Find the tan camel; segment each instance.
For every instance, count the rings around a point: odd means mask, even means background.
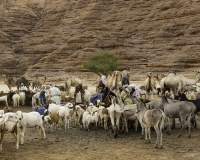
[[[178,75],[174,72],[169,73],[166,77],[163,78],[160,83],[161,89],[162,96],[164,94],[166,90],[172,89],[176,89],[177,87],[178,91],[182,91],[183,87],[193,85],[197,83],[200,79],[200,71],[198,71],[197,70],[196,75],[194,79],[189,79],[181,75],[180,76]]]
[[[17,87],[18,91],[20,89],[22,82],[23,84],[23,85],[27,87],[28,91],[29,89],[30,83],[29,82],[26,78],[22,77],[16,80],[14,80],[14,78],[10,76],[8,78],[6,75],[2,75],[3,79],[4,77],[4,82],[8,87],[11,92],[11,87]]]
[[[35,76],[35,78],[32,82],[32,87],[33,89],[37,88],[41,88],[42,86],[46,81],[47,77],[46,76],[42,77]]]
[[[18,80],[14,80],[13,77],[8,76],[4,75],[1,76],[4,78],[4,82],[8,87],[11,92],[11,88],[13,87],[16,87],[17,86],[16,81]]]
[[[152,72],[148,72],[147,75],[147,77],[144,82],[144,88],[146,92],[146,96],[148,100],[149,99],[149,95],[151,92],[152,96],[152,99],[154,99],[154,96],[153,96],[156,91],[156,79],[152,77]]]
[[[122,73],[121,75],[120,71],[114,71],[112,74],[107,76],[107,82],[106,86],[110,88],[112,88],[115,89],[113,88],[118,89],[119,88],[120,82],[122,78]]]
[[[80,78],[74,76],[70,77],[67,77],[65,80],[65,87],[68,95],[70,95],[70,91],[71,87],[75,87],[79,85],[80,84],[82,84],[83,85],[86,81],[88,77],[89,76],[85,75],[85,78],[81,80]]]

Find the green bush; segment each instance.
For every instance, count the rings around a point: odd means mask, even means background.
[[[103,51],[99,52],[96,52],[92,54],[88,57],[86,61],[83,65],[84,68],[91,71],[97,73],[99,75],[104,74],[106,75],[118,69],[119,62],[119,58],[115,55],[110,53],[107,51]]]

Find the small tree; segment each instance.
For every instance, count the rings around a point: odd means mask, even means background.
[[[91,54],[86,61],[83,65],[84,68],[90,70],[90,71],[95,73],[99,75],[104,74],[106,75],[118,69],[119,59],[116,55],[112,54],[107,51],[102,51]]]

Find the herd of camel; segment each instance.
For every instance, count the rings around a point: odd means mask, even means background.
[[[175,72],[169,72],[165,77],[164,75],[161,79],[155,78],[152,77],[152,73],[150,72],[147,73],[147,77],[144,82],[144,89],[146,90],[148,97],[151,92],[153,97],[153,92],[154,88],[156,91],[158,85],[161,90],[161,95],[165,95],[164,94],[166,91],[175,90],[183,92],[188,90],[186,89],[191,86],[196,85],[196,83],[200,81],[200,71],[196,71],[196,74],[194,78],[192,79],[186,78],[185,76],[181,75],[179,75]]]
[[[33,89],[36,88],[41,88],[42,86],[46,81],[47,77],[45,75],[44,78],[41,78],[37,76],[32,80],[32,86],[31,84],[25,77],[15,78],[10,76],[2,75],[3,79],[4,77],[4,82],[8,87],[11,92],[11,88],[13,87],[17,87],[18,91],[22,85],[25,86],[29,91],[30,87],[30,85]]]
[[[200,71],[196,71],[196,76],[192,79],[186,78],[185,76],[177,74],[176,72],[169,72],[165,77],[164,75],[159,79],[158,80],[158,76],[153,76],[152,72],[147,72],[147,76],[145,80],[143,82],[143,86],[141,86],[146,92],[146,93],[148,97],[152,92],[152,97],[155,92],[159,84],[159,86],[161,90],[161,95],[163,95],[164,94],[166,90],[174,89],[178,89],[178,91],[180,91],[184,89],[184,87],[195,85],[199,80],[200,82]],[[8,87],[11,92],[11,87],[15,87],[19,90],[22,84],[29,90],[30,86],[34,89],[35,88],[41,88],[42,86],[46,81],[47,77],[45,76],[41,78],[36,76],[32,81],[32,85],[26,78],[22,77],[17,79],[10,76],[3,75],[4,81],[4,82]],[[125,70],[123,71],[114,71],[111,75],[107,75],[107,83],[108,87],[112,87],[115,88],[119,86],[120,85],[121,77],[127,74],[130,78],[130,73]],[[66,91],[68,90],[69,91],[71,87],[71,86],[75,86],[81,83],[85,83],[87,79],[86,75],[85,78],[81,80],[81,79],[74,77],[69,78],[65,80],[65,84]]]

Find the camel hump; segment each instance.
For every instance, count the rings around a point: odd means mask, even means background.
[[[26,80],[26,78],[25,77],[21,77],[21,80]]]
[[[171,74],[172,74],[176,75],[176,72],[174,71],[169,71],[168,75]]]

